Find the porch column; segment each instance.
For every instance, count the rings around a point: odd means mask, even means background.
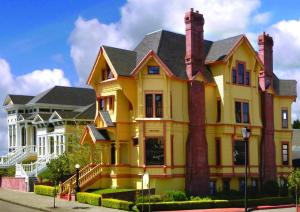
[[[25,145],[26,146],[30,145],[30,137],[29,133],[30,135],[29,131],[30,132],[28,124],[26,122],[25,127],[25,135],[26,133],[25,138],[26,138]]]
[[[58,155],[57,148],[57,144],[58,140],[57,139],[57,135],[54,135],[53,138],[53,142],[54,146],[53,144],[54,151],[54,155]]]
[[[120,163],[120,145],[119,141],[116,141],[115,146],[115,165],[119,165]]]
[[[92,163],[93,165],[94,161],[94,156],[95,152],[94,149],[95,151],[94,147],[95,149],[95,144],[91,144],[89,145],[90,147],[90,163]]]
[[[104,163],[105,165],[109,165],[111,161],[110,159],[111,155],[110,150],[111,152],[111,145],[109,142],[108,146],[106,143],[104,146]]]
[[[103,158],[104,160],[103,156],[103,152],[105,149],[104,150],[104,145],[102,144],[100,144],[100,164],[104,164]]]

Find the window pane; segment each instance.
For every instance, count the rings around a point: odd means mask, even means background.
[[[286,110],[282,110],[282,128],[288,128],[288,111]]]
[[[249,104],[247,103],[243,103],[243,123],[249,123]]]
[[[234,67],[232,70],[232,83],[236,83],[236,70]]]
[[[282,144],[282,164],[284,165],[288,165],[289,163],[289,158],[288,145],[286,144]]]
[[[153,95],[151,94],[146,94],[146,117],[153,117]]]
[[[245,72],[244,68],[244,64],[239,63],[238,66],[238,83],[240,84],[244,84],[244,70]]]
[[[156,109],[155,107],[156,113],[156,117],[163,117],[163,105],[162,94],[155,94],[155,105]]]
[[[235,111],[236,121],[237,123],[241,123],[241,102],[235,102]]]
[[[221,120],[221,100],[217,100],[217,122],[220,122]]]
[[[147,138],[145,142],[146,144],[146,165],[164,165],[164,146],[163,139],[161,138]]]
[[[248,71],[247,70],[246,75],[245,84],[248,85],[250,85],[250,72]]]
[[[243,141],[235,141],[234,144],[234,150],[233,155],[234,161],[234,165],[244,165],[245,163],[245,142]]]
[[[148,66],[148,74],[159,74],[160,70],[159,71],[159,66]]]
[[[220,140],[216,140],[216,164],[217,166],[221,165],[221,151]]]

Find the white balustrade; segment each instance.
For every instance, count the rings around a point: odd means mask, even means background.
[[[14,151],[10,152],[5,155],[0,157],[0,168],[2,168],[12,166],[20,162],[26,158],[27,157],[33,154],[36,154],[36,146],[34,145],[27,145],[29,146],[24,146],[16,148]]]

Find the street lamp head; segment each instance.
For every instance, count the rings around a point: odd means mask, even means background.
[[[78,164],[76,164],[75,167],[76,169],[80,169],[80,165]]]
[[[242,128],[242,131],[243,139],[249,139],[251,131],[249,128],[245,127],[246,128]]]

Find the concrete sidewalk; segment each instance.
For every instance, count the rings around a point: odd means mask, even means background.
[[[31,192],[24,192],[16,191],[0,188],[0,200],[1,200],[12,203],[30,208],[39,210],[44,211],[73,211],[73,210],[81,212],[81,211],[94,212],[104,211],[107,212],[114,212],[118,211],[118,210],[106,208],[98,206],[93,206],[72,201],[63,200],[56,198],[56,207],[58,208],[53,208],[53,197],[52,197],[37,195]]]

